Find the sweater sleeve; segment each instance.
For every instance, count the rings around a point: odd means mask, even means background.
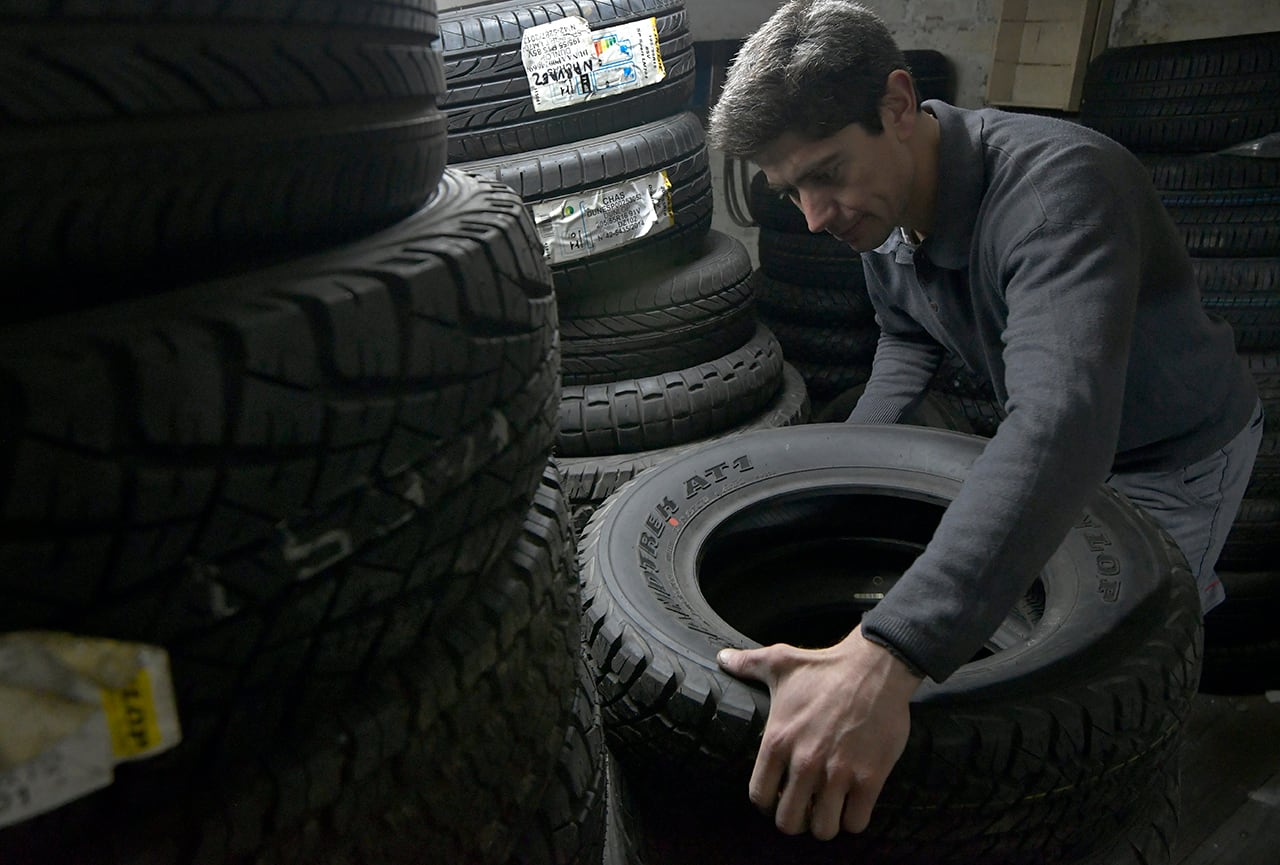
[[[920,402],[944,354],[944,348],[913,320],[881,302],[872,290],[873,304],[877,307],[876,318],[880,331],[871,372],[863,393],[846,421],[851,423],[890,424],[903,421]],[[874,278],[868,273],[869,287]]]
[[[945,513],[930,543],[885,598],[863,618],[863,631],[891,644],[938,682],[974,656],[1043,567],[1081,511],[1087,497],[1107,476],[1119,434],[1125,377],[1139,282],[1139,212],[1117,213],[1125,204],[1106,206],[1114,219],[1078,203],[1072,220],[1052,222],[1042,217],[1035,228],[1009,244],[1005,255],[992,254],[994,271],[987,275],[1001,287],[1009,314],[1002,338],[1008,413]],[[1012,235],[1015,219],[1005,220]]]

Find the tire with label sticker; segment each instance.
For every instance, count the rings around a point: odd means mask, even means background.
[[[547,4],[500,0],[443,11],[439,20],[449,94],[441,103],[448,115],[450,163],[480,160],[593,138],[677,113],[686,107],[693,94],[695,76],[693,42],[687,26],[684,3],[671,0],[556,0]],[[521,50],[526,29],[574,17],[585,19],[584,32],[607,30],[631,23],[647,28],[648,34],[625,34],[622,44],[638,38],[655,38],[663,74],[661,79],[630,90],[594,90],[598,95],[586,101],[566,98],[563,107],[536,109],[531,94],[531,77],[539,79],[534,86],[540,88],[558,82],[567,87],[571,79],[547,78],[563,68],[571,72],[573,80],[600,73],[571,68],[574,60],[544,70],[526,69]]]
[[[985,445],[978,437],[921,427],[823,424],[751,433],[714,444],[649,469],[609,498],[592,518],[580,543],[584,609],[611,751],[631,783],[637,859],[676,865],[701,862],[842,863],[994,863],[1009,865],[1067,861],[1105,840],[1096,836],[1098,814],[1130,804],[1174,755],[1199,676],[1202,632],[1196,587],[1184,557],[1148,516],[1103,485],[1090,496],[1078,520],[981,652],[943,683],[926,682],[913,699],[911,737],[885,786],[866,832],[825,841],[783,835],[747,801],[747,785],[769,707],[767,688],[723,673],[714,659],[720,649],[782,642],[813,647],[832,644],[846,635],[923,549]]]
[[[783,383],[783,360],[780,346],[766,327],[758,326],[752,338],[741,348],[709,362],[654,376],[595,385],[562,387],[555,453],[567,457],[603,456],[639,452],[685,444],[730,429],[761,411],[771,402]]]
[[[674,261],[688,262],[698,253],[711,225],[713,198],[708,151],[701,122],[692,112],[685,112],[615,134],[498,159],[464,163],[460,169],[507,184],[523,197],[540,229],[558,292],[586,291]],[[609,207],[608,202],[620,200],[625,206],[619,213],[638,216],[624,224],[630,231],[610,236],[615,227],[601,222],[594,238],[554,227],[563,216]],[[663,184],[670,184],[665,194],[660,191]]]
[[[0,850],[7,864],[73,862],[88,865],[305,862],[309,865],[349,865],[354,862],[404,863],[429,861],[505,865],[549,789],[579,695],[574,669],[581,655],[575,540],[554,470],[547,470],[528,504],[520,526],[451,617],[419,633],[402,658],[339,699],[324,713],[286,740],[263,736],[232,760],[215,762],[197,774],[141,773],[142,763],[118,767],[115,782],[93,795],[0,831]]]
[[[1280,102],[1274,96],[1280,89],[1280,34],[1275,32],[1109,48],[1090,62],[1083,85],[1079,121],[1101,131],[1137,153],[1203,153],[1280,131]]]
[[[159,644],[171,654],[185,743],[157,760],[186,765],[270,732],[396,655],[421,627],[446,614],[516,532],[553,444],[559,368],[554,291],[522,202],[508,189],[449,169],[429,206],[400,225],[328,253],[159,296],[0,329],[0,411],[5,428],[0,504],[0,631],[41,629]]]
[[[67,309],[149,292],[331,246],[407,218],[429,198],[445,166],[446,120],[436,101],[446,89],[434,0],[305,4],[273,0],[254,4],[114,3],[8,5],[1,15],[0,113],[8,119],[0,135],[0,259],[11,285],[40,285],[56,279],[56,290],[26,292],[24,308]]]
[[[571,293],[559,301],[559,323],[562,355],[562,382],[567,385],[591,384],[652,375],[712,360],[741,347],[755,331],[750,255],[740,241],[715,230],[708,235],[699,256],[688,262],[678,260],[588,292]]]

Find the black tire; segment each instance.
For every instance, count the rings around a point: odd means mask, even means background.
[[[115,783],[89,797],[0,831],[0,852],[6,865],[64,862],[97,865],[224,863],[338,865],[449,862],[502,865],[532,817],[551,777],[555,758],[563,743],[581,642],[574,538],[554,472],[548,470],[527,509],[521,529],[452,618],[421,634],[404,658],[360,687],[289,740],[263,738],[232,761],[215,764],[202,774],[139,775],[140,763],[118,767]]]
[[[769,190],[767,179],[763,171],[757,171],[752,177],[748,193],[748,210],[754,220],[762,230],[766,229],[786,233],[808,235],[809,231],[806,219],[803,213],[794,203],[784,196]]]
[[[1246,498],[1280,498],[1280,431],[1270,430],[1264,432],[1245,494]]]
[[[1245,498],[1242,502],[1227,538],[1217,564],[1218,568],[1233,571],[1246,571],[1271,567],[1280,561],[1280,498]]]
[[[578,676],[563,745],[550,782],[530,826],[516,845],[509,865],[600,865],[605,849],[607,798],[607,754],[600,706],[590,665],[583,651],[578,661]]]
[[[648,376],[713,360],[744,345],[756,328],[752,304],[751,259],[745,247],[737,240],[714,230],[706,239],[700,255],[689,262],[656,263],[651,270],[589,293],[572,293],[559,302],[563,384],[584,385]]]
[[[257,4],[93,3],[62,11],[62,4],[24,4],[29,10],[0,13],[6,61],[0,71],[0,111],[10,119],[0,134],[3,170],[0,182],[0,260],[12,285],[56,284],[23,296],[23,307],[39,310],[68,309],[152,291],[330,246],[407,218],[429,198],[445,165],[445,117],[435,104],[445,87],[434,0],[305,4],[273,0]]]
[[[866,283],[860,255],[845,243],[827,234],[795,234],[760,228],[758,253],[761,269],[775,279],[802,286],[816,286],[860,292],[866,292]]]
[[[1110,840],[1085,858],[1066,865],[1171,865],[1173,859],[1181,813],[1181,754],[1172,755],[1160,770],[1147,790],[1138,793],[1131,802],[1125,803],[1101,817],[1098,827],[1099,836]]]
[[[931,382],[931,386],[948,395],[978,400],[995,401],[994,387],[986,376],[971,369],[957,356],[948,352],[944,356]]]
[[[1275,623],[1280,613],[1280,571],[1276,571],[1274,558],[1269,568],[1252,571],[1218,570],[1228,599],[1205,615],[1205,657],[1200,691],[1212,694],[1257,694],[1280,688],[1280,636],[1276,635]]]
[[[394,657],[406,639],[464,595],[517,530],[551,449],[559,394],[555,296],[522,205],[510,190],[449,170],[432,202],[414,218],[355,245],[279,267],[156,297],[0,329],[0,455],[0,630],[45,629],[158,644],[170,652],[184,730],[184,744],[148,765],[216,759],[215,741],[230,752],[305,713],[309,705]]]
[[[1144,158],[1167,210],[1180,230],[1189,251],[1194,257],[1273,256],[1280,254],[1280,230],[1274,226],[1280,212],[1280,161],[1246,157],[1205,154],[1190,157],[1150,156]]]
[[[596,385],[562,387],[556,453],[563,457],[587,457],[642,452],[684,444],[728,430],[763,410],[773,399],[782,384],[782,353],[774,336],[760,325],[752,339],[739,349],[713,361],[651,377]]]
[[[788,356],[787,360],[800,372],[815,406],[824,406],[828,401],[837,397],[850,389],[866,382],[870,374],[870,365],[822,364]]]
[[[713,200],[707,148],[701,121],[689,111],[616,134],[493,160],[484,160],[458,165],[463,170],[502,182],[513,188],[531,206],[665,171],[670,182],[671,226],[605,252],[551,264],[557,292],[588,291],[653,267],[656,262],[686,261],[698,252],[710,228]],[[548,249],[548,260],[555,261]]]
[[[967,418],[934,392],[930,390],[903,423],[914,425],[945,429],[966,433],[973,433],[973,429]],[[824,406],[821,412],[814,414],[813,423],[842,423],[846,421],[864,392],[866,386],[864,382],[839,395]]]
[[[930,49],[907,49],[903,51],[917,88],[920,100],[937,99],[954,104],[955,100],[955,76],[953,64],[947,56],[938,51]]]
[[[1147,153],[1204,153],[1280,131],[1280,33],[1260,33],[1210,39],[1158,43],[1107,49],[1090,63],[1083,86],[1079,121],[1101,131],[1132,150]]]
[[[753,277],[755,301],[761,315],[774,320],[813,325],[840,326],[847,325],[862,326],[875,325],[874,310],[865,288],[857,289],[812,285],[798,285],[772,278],[762,270],[757,270]]]
[[[442,103],[448,113],[450,163],[476,161],[559,145],[604,135],[674,114],[686,108],[694,92],[695,64],[692,38],[688,31],[683,3],[678,0],[558,0],[548,3],[499,0],[442,12],[440,26],[449,91]],[[596,29],[654,17],[666,75],[663,80],[645,88],[557,110],[535,113],[519,48],[525,28],[571,16],[583,17]]]
[[[1280,351],[1280,257],[1260,257],[1256,258],[1193,258],[1192,263],[1205,309],[1231,323],[1237,347],[1243,351],[1256,353]]]
[[[593,509],[625,483],[647,468],[716,441],[755,430],[779,428],[808,422],[810,408],[807,391],[800,375],[790,364],[783,363],[783,385],[772,402],[758,415],[740,426],[687,444],[639,452],[600,457],[556,457],[566,492],[575,512],[575,522],[585,507]]]
[[[788,359],[830,366],[869,367],[874,357],[880,331],[874,321],[862,325],[840,326],[798,324],[761,314],[760,320],[773,331]]]
[[[966,665],[942,684],[926,683],[912,703],[912,738],[887,783],[867,833],[826,842],[782,835],[746,801],[747,782],[768,709],[768,691],[720,672],[714,658],[719,648],[782,641],[815,647],[839,640],[923,545],[984,445],[975,437],[925,428],[828,424],[754,433],[696,451],[646,471],[597,510],[580,544],[584,605],[611,750],[633,782],[641,862],[727,862],[1036,863],[1066,861],[1100,842],[1093,825],[1098,812],[1130,801],[1175,753],[1199,673],[1202,634],[1197,592],[1183,556],[1147,516],[1102,485],[1035,583],[988,644],[991,654]]]

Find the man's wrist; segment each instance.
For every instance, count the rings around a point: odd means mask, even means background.
[[[927,675],[908,658],[894,645],[880,636],[859,629],[862,637],[869,642],[885,650],[889,655],[902,664],[910,675],[922,681]]]

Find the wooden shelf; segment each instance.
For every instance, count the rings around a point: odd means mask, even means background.
[[[1112,18],[1114,0],[1003,0],[995,40],[993,61],[987,87],[987,104],[1078,111],[1085,72],[1091,59],[1105,48]]]

